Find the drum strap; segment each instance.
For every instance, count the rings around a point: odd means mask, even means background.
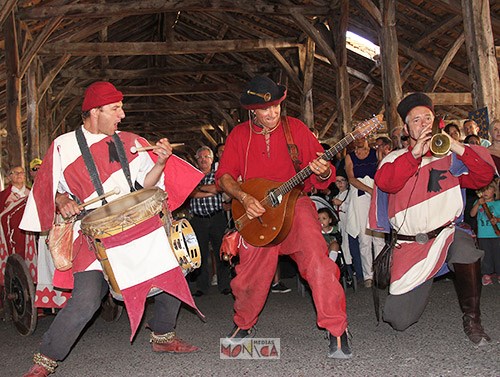
[[[113,139],[115,144],[118,156],[123,171],[125,175],[130,188],[130,192],[132,192],[136,191],[131,181],[131,177],[128,160],[127,160],[123,143],[117,133],[113,133]]]
[[[91,180],[98,195],[99,196],[103,195],[104,193],[103,187],[100,179],[98,173],[94,160],[92,156],[81,127],[78,127],[75,132],[77,141],[82,154],[82,156],[90,176]],[[102,205],[108,204],[106,200],[102,198]]]

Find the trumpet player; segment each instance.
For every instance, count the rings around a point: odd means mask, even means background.
[[[418,321],[427,304],[434,278],[450,270],[455,272],[455,284],[461,310],[463,314],[463,328],[468,338],[475,346],[484,345],[491,340],[483,328],[480,320],[481,260],[484,252],[476,248],[472,236],[459,226],[463,216],[462,188],[477,189],[486,185],[491,181],[495,172],[493,161],[484,148],[461,144],[444,133],[449,140],[449,151],[439,158],[430,154],[431,130],[435,116],[433,103],[429,97],[422,93],[413,93],[402,100],[396,109],[404,122],[404,127],[410,138],[410,147],[392,152],[383,159],[376,174],[369,221],[370,227],[375,230],[391,232],[398,246],[393,249],[389,295],[385,303],[383,317],[395,330],[402,331]]]

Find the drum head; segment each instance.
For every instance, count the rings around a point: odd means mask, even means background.
[[[167,196],[166,192],[159,188],[153,188],[143,189],[126,195],[93,211],[82,219],[81,228],[83,233],[95,238],[103,237],[105,235],[111,235],[124,230],[129,226],[132,226],[148,219],[161,212],[163,208],[163,203]]]

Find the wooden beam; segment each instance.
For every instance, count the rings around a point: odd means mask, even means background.
[[[348,74],[360,80],[364,81],[368,83],[373,83],[373,82],[372,78],[368,75],[360,71],[348,66],[347,68]],[[324,56],[320,54],[317,52],[315,52],[315,58],[325,63],[330,64],[331,64],[329,60]]]
[[[462,0],[462,8],[464,17],[464,26],[466,47],[469,65],[469,73],[472,83],[473,105],[475,109],[488,107],[489,119],[496,119],[500,118],[500,82],[498,64],[494,51],[494,42],[491,24],[489,0],[474,1],[466,0]]]
[[[66,120],[66,119],[77,105],[80,104],[82,99],[79,97],[74,97],[70,103],[66,106],[62,115],[56,126],[52,131],[51,136],[53,139],[57,134],[58,130],[65,124]],[[65,129],[61,132],[64,133]]]
[[[398,42],[396,26],[396,0],[381,0],[381,5],[383,21],[383,25],[380,31],[379,39],[380,39],[382,82],[384,113],[387,122],[389,133],[393,129],[401,125],[401,121],[397,110],[397,106],[402,97],[401,79],[400,75],[398,49]]]
[[[302,95],[303,91],[302,84],[300,80],[297,76],[293,69],[282,55],[281,55],[277,49],[273,48],[268,49],[273,56],[276,60],[283,68],[287,74],[298,90],[300,95],[301,93]]]
[[[1,29],[8,16],[10,15],[17,3],[17,0],[5,0],[1,6],[0,7],[0,29]]]
[[[328,19],[329,27],[332,33],[335,47],[335,53],[337,57],[338,68],[336,72],[336,93],[338,117],[338,125],[342,130],[343,134],[347,134],[351,130],[352,113],[349,78],[347,70],[347,47],[346,34],[348,26],[349,16],[349,0],[341,0],[340,11],[337,17],[330,16]]]
[[[156,96],[179,95],[208,94],[206,93],[239,93],[242,89],[240,84],[234,84],[230,83],[226,84],[199,84],[195,82],[192,84],[164,86],[160,87],[154,86],[129,86],[119,87],[125,97],[152,97]]]
[[[5,20],[3,29],[6,47],[5,51],[6,83],[6,128],[8,132],[7,141],[7,166],[25,166],[24,145],[21,124],[21,112],[20,108],[21,100],[21,80],[19,76],[19,66],[18,43],[14,13],[12,10]]]
[[[37,60],[34,60],[27,71],[26,80],[26,100],[27,132],[28,160],[30,161],[36,157],[40,157],[39,122],[37,100],[37,80],[36,76],[37,70]]]
[[[441,63],[434,73],[432,77],[426,85],[423,91],[430,92],[434,92],[434,91],[442,78],[449,65],[455,56],[456,54],[463,44],[465,40],[465,36],[463,32],[456,40],[451,47],[443,59]]]
[[[61,23],[63,19],[62,17],[57,17],[50,20],[40,33],[39,33],[34,41],[30,45],[28,49],[24,54],[21,59],[20,64],[20,77],[23,77],[26,71],[35,57],[38,52],[44,44]]]
[[[338,67],[337,59],[334,52],[332,48],[317,29],[308,21],[304,15],[292,9],[290,13],[299,26],[316,44],[322,51],[332,65],[336,68]]]
[[[212,137],[206,128],[207,127],[202,127],[200,130],[205,137],[210,143],[213,146],[211,147],[215,147],[217,145],[217,141]]]
[[[440,62],[438,59],[426,53],[418,52],[408,45],[401,41],[398,41],[400,55],[405,55],[411,59],[415,60],[420,64],[430,69],[434,70],[439,66]],[[469,88],[470,84],[470,79],[468,75],[449,66],[444,76],[456,83],[461,85],[465,88]]]
[[[301,90],[301,112],[304,123],[310,128],[313,128],[315,123],[314,120],[313,86],[314,72],[314,59],[315,43],[311,38],[307,38],[305,47],[300,54],[304,55],[300,59],[302,63],[299,65],[302,67],[303,87]]]
[[[227,12],[251,14],[260,14],[287,15],[293,10],[306,15],[325,15],[330,11],[331,7],[335,7],[337,1],[331,1],[331,5],[322,7],[315,5],[294,6],[261,0],[254,0],[250,2],[243,0],[221,0],[203,1],[187,0],[183,1],[171,0],[143,0],[139,2],[135,1],[121,1],[118,3],[105,3],[107,4],[93,3],[72,4],[57,6],[38,6],[20,10],[19,15],[20,19],[32,19],[49,18],[59,16],[64,16],[64,18],[100,18],[104,15],[109,14],[119,15],[125,17],[136,15],[172,12]]]
[[[419,40],[415,43],[414,48],[418,50],[427,45],[436,38],[437,38],[444,33],[449,30],[453,28],[462,21],[462,15],[454,15],[434,27],[432,27],[430,31]]]
[[[434,105],[440,105],[444,106],[451,105],[459,106],[464,105],[468,105],[468,106],[472,105],[472,97],[471,93],[429,93],[428,91],[427,95],[432,99]]]
[[[361,7],[367,11],[367,12],[379,27],[382,27],[382,16],[379,9],[378,8],[371,0],[357,0],[357,1]]]
[[[166,42],[118,42],[114,43],[108,42],[103,43],[65,42],[56,42],[46,44],[39,54],[52,55],[70,54],[76,56],[128,56],[151,55],[174,55],[197,54],[257,51],[274,47],[278,49],[289,48],[297,48],[300,44],[289,38],[287,39],[236,40],[222,40],[190,41],[174,42],[170,43]]]
[[[59,72],[69,60],[72,56],[68,54],[64,54],[58,61],[50,71],[46,74],[44,79],[38,89],[38,101],[40,101],[44,96],[46,92],[55,78]]]
[[[103,78],[127,80],[146,78],[160,78],[182,76],[197,74],[215,74],[219,75],[241,73],[244,67],[240,64],[184,64],[181,66],[168,66],[160,68],[124,69],[82,69],[68,68],[60,72],[59,76],[65,78],[105,79]]]
[[[213,106],[213,101],[192,101],[174,102],[166,104],[150,103],[134,103],[125,101],[124,104],[125,110],[127,113],[134,112],[154,112],[171,111],[178,110],[181,106],[183,110],[188,110],[211,109]],[[236,100],[232,101],[217,101],[217,106],[220,108],[224,108],[228,109],[233,108],[237,108],[240,106],[239,101]]]

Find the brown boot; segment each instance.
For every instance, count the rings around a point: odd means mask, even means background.
[[[481,324],[480,315],[481,276],[480,271],[480,259],[474,263],[468,264],[453,264],[455,271],[455,284],[459,301],[460,307],[463,313],[463,321],[464,331],[471,341],[477,346],[482,346],[487,344],[491,339],[485,332]]]
[[[57,362],[39,353],[36,353],[33,358],[34,364],[32,367],[27,373],[22,376],[24,377],[46,377],[54,372],[57,366]]]
[[[170,332],[163,335],[158,335],[153,332],[151,334],[150,341],[152,344],[152,350],[155,352],[183,353],[189,353],[196,352],[200,350],[200,348],[192,345],[184,341],[176,336],[175,332]]]

